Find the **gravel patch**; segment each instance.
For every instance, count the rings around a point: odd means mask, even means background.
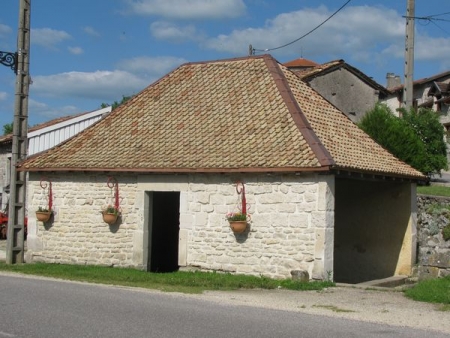
[[[206,292],[203,296],[210,300],[225,303],[253,306],[319,315],[338,317],[349,319],[413,328],[432,330],[450,334],[450,311],[439,311],[440,305],[414,301],[405,297],[402,292],[398,291],[373,289],[365,289],[347,286],[330,288],[322,291],[259,290],[245,290],[226,292]]]

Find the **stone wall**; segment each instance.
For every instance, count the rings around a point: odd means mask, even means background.
[[[440,277],[450,275],[450,241],[444,241],[442,234],[442,230],[450,221],[450,198],[426,196],[422,195],[418,195],[418,209],[417,236],[418,252],[417,256],[418,268],[418,278],[422,279]]]
[[[45,178],[52,181],[53,195],[53,215],[49,222],[44,223],[36,220],[35,212],[39,206],[48,207],[48,190],[41,189],[40,182],[40,177],[33,173],[30,177],[27,194],[28,226],[26,261],[41,261],[51,263],[82,264],[93,264],[129,267],[139,266],[139,262],[135,258],[133,234],[140,226],[135,215],[137,211],[134,204],[134,198],[136,186],[136,179],[129,176],[122,178],[120,182],[121,204],[123,215],[121,222],[116,225],[110,226],[103,222],[101,213],[102,207],[108,204],[113,204],[112,191],[107,185],[107,176],[102,175],[72,174],[65,173],[63,178],[49,175]]]
[[[331,255],[325,256],[333,249],[334,199],[328,188],[333,184],[326,181],[326,176],[318,176],[312,175],[306,178],[291,176],[260,177],[256,180],[246,179],[246,191],[247,201],[250,207],[251,221],[246,234],[236,235],[231,232],[224,216],[228,211],[236,211],[237,196],[233,184],[224,183],[222,179],[211,182],[215,184],[194,183],[189,186],[191,191],[187,217],[192,216],[192,227],[188,223],[180,224],[181,230],[188,227],[188,265],[206,269],[256,275],[263,275],[275,278],[288,278],[293,270],[306,270],[312,278],[323,279],[333,268]]]
[[[101,207],[112,202],[112,191],[106,186],[107,176],[79,173],[49,174],[48,179],[52,180],[54,215],[49,223],[36,222],[34,212],[38,207],[48,205],[46,192],[40,186],[40,177],[31,172],[28,188],[28,247],[26,260],[75,264],[92,264],[144,268],[147,264],[144,237],[150,227],[146,194],[152,191],[180,191],[180,227],[179,260],[182,266],[266,276],[276,278],[288,278],[292,270],[305,270],[312,278],[323,279],[333,269],[334,177],[323,175],[272,175],[240,175],[239,179],[246,182],[246,194],[252,218],[247,233],[235,236],[225,218],[226,212],[237,211],[238,198],[234,184],[236,177],[225,175],[116,175],[119,185],[122,215],[117,225],[109,226],[102,221]]]

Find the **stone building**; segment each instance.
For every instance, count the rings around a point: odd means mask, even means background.
[[[354,122],[359,122],[366,112],[374,108],[375,104],[387,97],[389,91],[381,85],[354,67],[348,64],[343,60],[334,60],[320,65],[305,59],[301,58],[283,64],[298,75],[301,79],[307,83],[315,90],[349,117]]]
[[[156,272],[192,268],[285,278],[294,270],[304,270],[314,279],[333,278],[337,281],[353,283],[410,273],[416,257],[416,182],[425,179],[423,175],[394,157],[377,144],[340,111],[292,72],[269,55],[184,64],[148,87],[94,125],[72,138],[44,152],[30,157],[18,168],[29,172],[28,201],[29,209],[27,263],[36,261],[133,267]],[[237,181],[245,187],[247,211],[251,218],[244,233],[232,232],[224,215],[243,208],[243,195],[236,190]],[[47,222],[38,222],[31,211],[48,204],[48,192],[39,185],[42,174],[53,184],[53,217]],[[101,208],[111,204],[119,207],[121,215],[111,226],[103,222]]]

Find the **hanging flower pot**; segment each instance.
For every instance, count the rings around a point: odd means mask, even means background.
[[[36,219],[41,222],[46,222],[50,219],[52,212],[52,211],[45,208],[39,207],[37,211],[36,212]]]
[[[230,227],[234,233],[241,233],[245,231],[246,229],[249,216],[240,212],[236,212],[238,213],[229,213],[226,215],[226,219],[227,219],[230,225]]]
[[[247,221],[229,221],[230,227],[234,233],[241,233],[245,231],[247,226]]]
[[[109,213],[103,213],[103,221],[108,224],[112,225],[113,224],[117,221],[118,215]]]
[[[111,225],[115,223],[116,222],[119,215],[119,210],[116,208],[112,206],[107,206],[102,212],[103,221],[108,224]]]

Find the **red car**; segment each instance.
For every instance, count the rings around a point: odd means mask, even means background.
[[[7,230],[8,220],[8,216],[6,213],[0,212],[0,239],[6,239],[7,237]],[[27,217],[25,217],[25,237],[26,239],[27,231]]]

